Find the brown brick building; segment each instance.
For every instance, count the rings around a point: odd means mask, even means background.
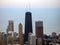
[[[36,28],[35,26],[36,30],[36,37],[38,38],[42,38],[43,36],[43,21],[37,21],[35,24]]]

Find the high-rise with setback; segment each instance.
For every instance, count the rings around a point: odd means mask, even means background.
[[[8,36],[11,35],[9,36],[13,36],[14,28],[14,24],[13,20],[9,20],[9,22],[7,30]]]
[[[14,35],[14,24],[13,20],[9,20],[7,31],[7,45],[12,44],[13,44],[14,40],[13,41]],[[11,40],[10,41],[10,39],[11,39]]]

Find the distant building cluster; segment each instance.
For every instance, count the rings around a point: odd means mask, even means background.
[[[51,35],[47,35],[43,33],[43,21],[36,21],[35,24],[35,35],[33,34],[32,21],[32,13],[30,12],[26,12],[25,15],[25,31],[23,35],[23,25],[20,23],[18,26],[19,31],[18,29],[19,32],[17,33],[18,32],[14,32],[14,21],[13,20],[9,20],[7,30],[6,31],[7,33],[5,35],[5,32],[0,32],[0,45],[60,45],[60,34],[58,35],[56,35],[55,31],[54,33],[53,31]]]

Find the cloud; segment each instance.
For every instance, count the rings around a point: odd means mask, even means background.
[[[60,0],[0,0],[0,7],[4,7],[2,8],[7,7],[11,7],[22,8],[26,8],[26,6],[29,6],[29,3],[31,7],[34,8],[49,8],[54,7],[52,8],[57,7],[59,7],[60,9],[60,5],[58,4],[60,4]]]

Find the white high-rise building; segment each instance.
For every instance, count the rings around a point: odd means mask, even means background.
[[[28,42],[29,45],[36,45],[36,36],[31,33],[29,33]]]

